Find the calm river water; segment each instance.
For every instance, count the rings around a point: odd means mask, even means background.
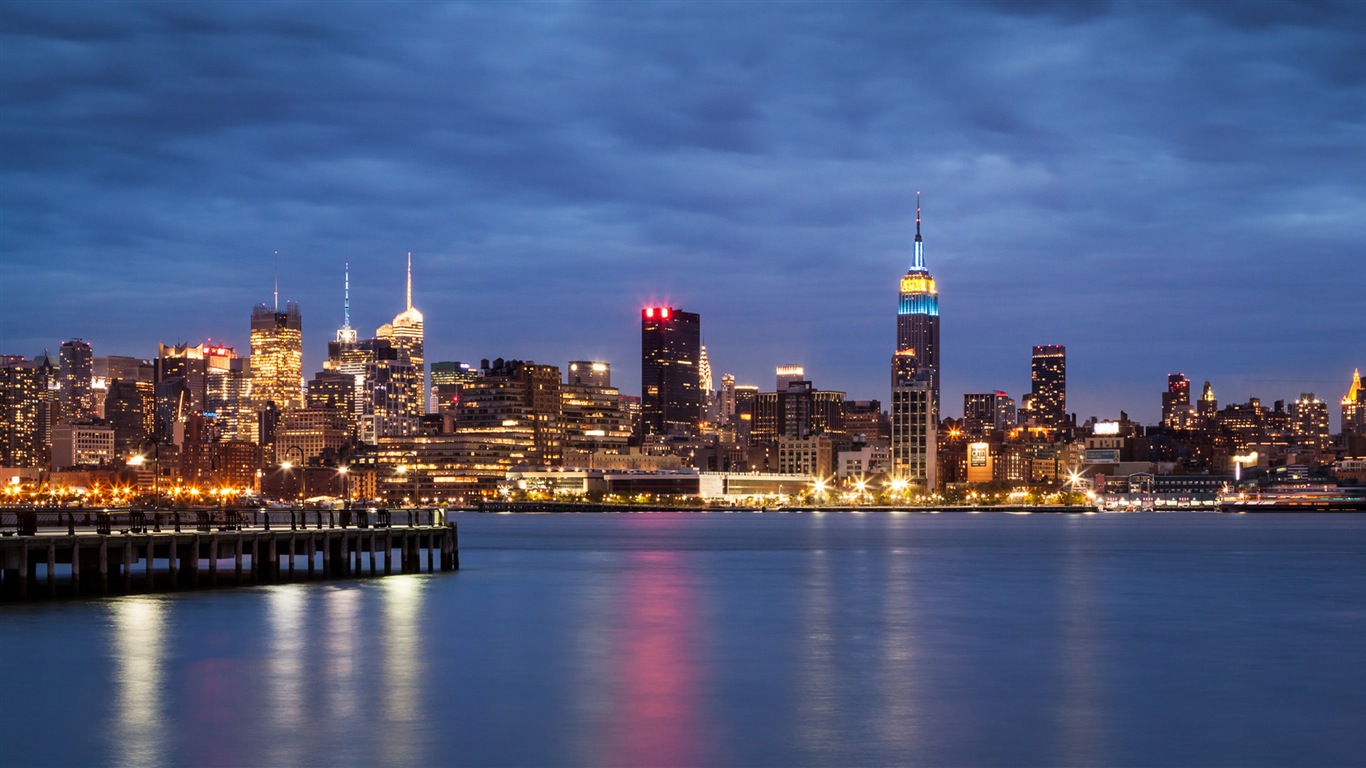
[[[612,766],[987,765],[1342,766],[1366,763],[1366,515],[1126,515],[878,514],[461,515],[461,572],[0,608],[0,761],[6,765],[247,766],[339,765]]]

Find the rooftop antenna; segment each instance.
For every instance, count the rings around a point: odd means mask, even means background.
[[[279,263],[278,254],[278,250],[274,252],[275,265],[274,284],[274,312],[278,313],[278,269]]]
[[[407,257],[407,284],[406,299],[407,309],[412,309],[412,291],[411,268],[411,252],[408,252]]]
[[[921,215],[920,192],[917,192],[916,223],[916,232],[914,242],[914,255],[913,259],[912,270],[917,271],[924,271],[923,246],[923,242],[921,234]]]
[[[345,269],[344,284],[344,320],[343,329],[351,329],[349,321],[349,262],[345,262],[344,271]]]

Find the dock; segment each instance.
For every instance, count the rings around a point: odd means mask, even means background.
[[[312,580],[338,579],[459,570],[457,528],[440,509],[315,510],[311,509],[224,509],[156,510],[73,508],[0,508],[0,602],[149,593]]]

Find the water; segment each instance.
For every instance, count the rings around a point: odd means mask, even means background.
[[[1366,750],[1366,515],[1324,515],[694,514],[460,516],[462,572],[0,608],[0,752],[6,765],[251,766],[283,765],[1114,765],[1361,765]]]

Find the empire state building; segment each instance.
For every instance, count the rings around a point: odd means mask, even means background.
[[[897,321],[897,348],[892,364],[892,382],[894,386],[900,381],[907,381],[919,374],[928,374],[932,381],[936,417],[939,411],[939,359],[940,337],[939,306],[936,282],[925,266],[921,231],[920,203],[917,195],[916,231],[912,264],[901,280]]]
[[[893,488],[930,492],[937,488],[937,456],[936,443],[939,413],[939,309],[936,282],[924,266],[923,241],[920,230],[920,204],[918,194],[913,263],[900,281],[897,327],[897,347],[891,362],[892,441],[891,450]]]

